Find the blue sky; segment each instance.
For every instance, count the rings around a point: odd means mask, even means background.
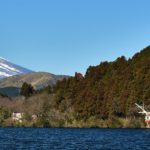
[[[150,0],[0,0],[0,56],[20,65],[36,71],[45,71],[57,74],[64,74],[73,75],[76,71],[84,74],[89,65],[96,65],[105,60],[111,61],[122,55],[128,57],[132,57],[137,52],[149,45],[150,39]]]

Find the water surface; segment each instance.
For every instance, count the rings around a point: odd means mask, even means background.
[[[34,150],[58,150],[56,149],[62,150],[66,149],[67,150],[101,150],[99,149],[106,150],[123,150],[127,149],[140,150],[149,150],[150,148],[150,130],[148,129],[66,129],[62,128],[58,129],[54,128],[49,129],[29,128],[0,128],[0,150]]]

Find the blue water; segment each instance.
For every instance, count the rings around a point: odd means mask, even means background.
[[[150,149],[150,130],[148,129],[62,129],[64,128],[60,129],[51,128],[53,129],[23,128],[0,128],[0,150],[51,150],[55,149],[64,150],[101,150],[99,149],[106,150],[122,150],[126,149],[131,150],[146,150]]]

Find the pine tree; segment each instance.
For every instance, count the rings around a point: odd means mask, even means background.
[[[26,97],[27,97],[31,96],[34,92],[34,89],[32,85],[25,82],[24,82],[21,88],[20,94]]]

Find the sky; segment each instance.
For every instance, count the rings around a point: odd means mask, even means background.
[[[118,57],[123,55],[127,58],[131,57],[145,47],[149,45],[150,41],[150,0],[0,0],[0,56],[14,63],[35,71],[43,71],[57,74],[74,75],[75,72],[80,72],[84,74],[89,66],[97,65],[104,61],[113,61]]]

